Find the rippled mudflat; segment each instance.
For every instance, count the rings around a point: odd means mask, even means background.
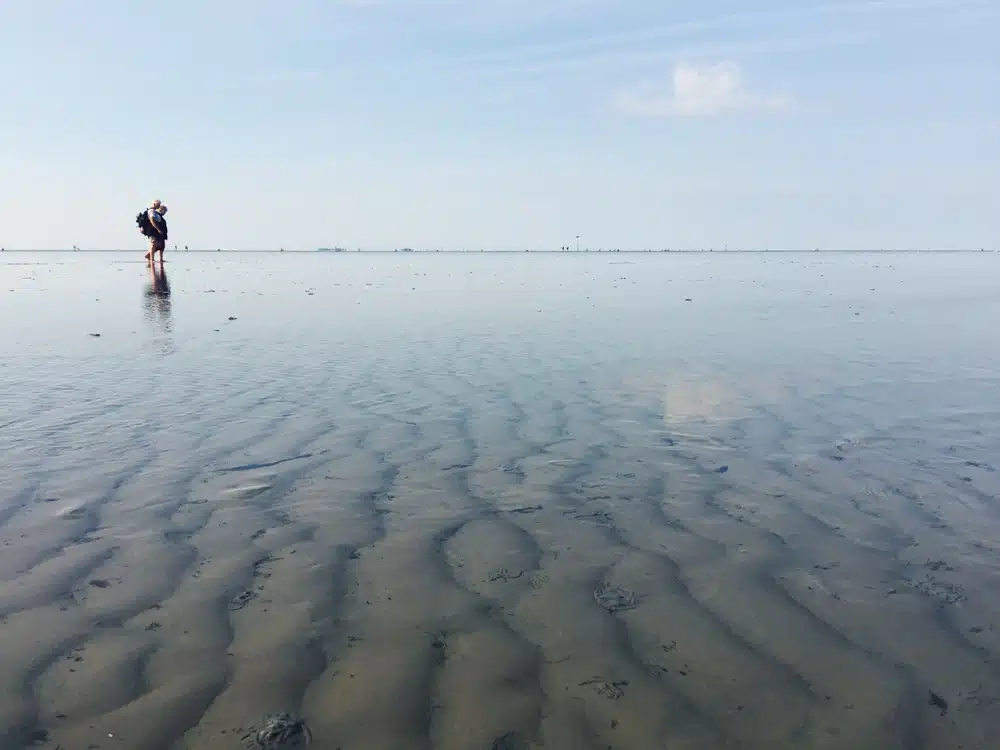
[[[524,255],[168,254],[167,279],[154,279],[139,254],[3,254],[0,267],[0,748],[251,748],[266,715],[283,711],[306,722],[315,748],[489,750],[698,748],[899,750],[994,748],[1000,732],[1000,352],[1000,256],[992,254]]]

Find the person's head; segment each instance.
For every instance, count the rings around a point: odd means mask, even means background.
[[[160,199],[156,199],[151,202],[151,203],[150,207],[155,210],[158,210],[161,206],[162,205]]]
[[[155,210],[161,215],[161,216],[166,214],[168,209],[167,210],[167,206],[161,203],[161,204],[157,206]]]

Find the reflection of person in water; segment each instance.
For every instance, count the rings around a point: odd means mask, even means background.
[[[145,288],[144,303],[147,318],[159,324],[166,331],[170,330],[171,303],[170,296],[170,289],[165,267],[161,265],[151,263],[149,267],[151,274],[151,283]]]

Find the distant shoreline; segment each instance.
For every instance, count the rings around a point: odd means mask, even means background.
[[[726,250],[704,249],[630,250],[408,250],[285,250],[265,249],[249,250],[219,249],[200,249],[172,250],[168,248],[168,254],[245,254],[249,253],[272,254],[286,253],[291,254],[350,255],[364,254],[397,255],[461,254],[466,255],[492,254],[517,255],[531,254],[536,255],[583,255],[656,254],[660,255],[681,254],[894,254],[988,253],[1000,252],[995,248],[868,249],[734,249]],[[94,249],[22,249],[4,248],[2,253],[60,253],[64,254],[95,253],[140,254],[141,249],[112,250]]]

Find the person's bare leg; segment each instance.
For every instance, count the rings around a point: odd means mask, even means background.
[[[148,255],[148,259],[152,264],[156,259],[156,252],[162,249],[161,239],[155,236],[150,238],[150,247]]]

